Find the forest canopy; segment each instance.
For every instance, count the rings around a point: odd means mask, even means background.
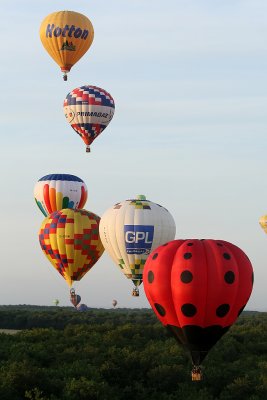
[[[23,399],[46,400],[125,400],[137,399],[170,400],[178,399],[191,400],[265,400],[267,396],[267,313],[243,312],[236,323],[211,350],[203,364],[204,378],[202,382],[192,382],[190,377],[191,363],[185,349],[179,347],[168,331],[159,323],[150,309],[89,309],[85,312],[78,312],[72,307],[0,306],[0,329],[8,329],[19,330],[15,335],[0,333],[0,400],[19,400]]]

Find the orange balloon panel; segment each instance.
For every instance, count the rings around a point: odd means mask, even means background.
[[[85,210],[62,209],[53,213],[48,217],[44,219],[39,232],[39,239],[42,250],[51,263],[63,277],[71,287],[73,281],[79,281],[92,267],[96,263],[103,253],[104,249],[99,236],[99,227],[100,217],[93,213]]]
[[[48,15],[43,21],[40,27],[40,38],[44,47],[49,54],[60,67],[63,72],[69,72],[72,67],[86,52],[90,47],[93,41],[94,35],[94,30],[92,24],[88,18],[82,14],[72,11],[59,11]]]

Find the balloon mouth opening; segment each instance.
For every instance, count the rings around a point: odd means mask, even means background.
[[[68,65],[61,66],[60,68],[63,73],[67,73],[70,72],[70,71],[72,67],[72,65],[70,64],[66,64]]]

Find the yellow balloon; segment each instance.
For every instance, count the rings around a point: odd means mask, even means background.
[[[39,233],[39,242],[44,254],[53,266],[62,276],[67,282],[70,287],[74,281],[79,281],[93,266],[101,256],[104,250],[99,234],[99,227],[100,217],[93,213],[84,209],[79,210],[67,209],[62,209],[51,214],[43,220]]]
[[[265,232],[266,234],[267,232],[267,215],[265,215],[261,217],[259,221],[259,223],[262,228]]]
[[[94,30],[91,22],[85,15],[72,11],[59,11],[50,14],[42,21],[40,28],[40,38],[44,47],[49,54],[60,67],[62,72],[64,73],[63,78],[67,81],[67,74],[75,63],[83,56],[90,47],[93,41],[94,35]]]

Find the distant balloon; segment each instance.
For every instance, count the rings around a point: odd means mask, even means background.
[[[115,308],[117,304],[117,300],[114,299],[112,302],[113,307]]]
[[[101,256],[104,250],[99,235],[99,225],[100,217],[90,211],[84,210],[63,209],[53,213],[42,222],[39,234],[39,239],[41,247],[45,255],[53,266],[62,276],[71,288],[73,281],[79,281],[93,266]]]
[[[263,215],[260,219],[259,222],[260,226],[261,226],[265,233],[267,233],[267,215]]]
[[[100,235],[103,245],[113,260],[120,268],[120,269],[127,278],[132,280],[135,286],[132,296],[139,296],[138,286],[142,283],[143,269],[146,261],[151,251],[160,245],[174,239],[176,229],[174,219],[167,209],[146,199],[144,195],[140,195],[135,199],[127,200],[116,204],[105,212],[101,218],[100,227]]]
[[[83,180],[76,176],[68,174],[49,174],[39,179],[34,188],[34,195],[36,203],[43,214],[47,216],[54,212],[65,208],[82,209],[86,203],[87,197],[87,187]]]
[[[72,287],[72,289],[70,289],[70,300],[71,302],[74,306],[75,308],[81,301],[81,296],[75,293],[75,291]]]
[[[67,80],[67,74],[75,63],[85,54],[92,44],[94,36],[94,30],[92,24],[88,18],[82,14],[72,11],[60,11],[49,14],[43,21],[40,27],[40,38],[44,47],[49,54],[59,66],[64,74],[62,79]]]
[[[253,271],[251,263],[245,253],[238,247],[228,242],[221,240],[175,240],[157,248],[149,257],[144,268],[144,289],[149,302],[157,317],[169,330],[174,336],[177,341],[188,349],[194,366],[192,372],[192,380],[201,380],[201,372],[200,365],[206,356],[208,352],[235,321],[244,308],[251,294],[253,283]]]
[[[78,133],[86,145],[86,151],[90,153],[90,145],[103,131],[109,124],[113,117],[115,109],[115,104],[111,95],[103,89],[95,86],[85,85],[72,90],[67,96],[64,102],[64,110],[65,116],[69,123],[76,133]]]
[[[76,307],[77,311],[81,312],[88,311],[88,309],[87,305],[83,304],[80,304]]]

